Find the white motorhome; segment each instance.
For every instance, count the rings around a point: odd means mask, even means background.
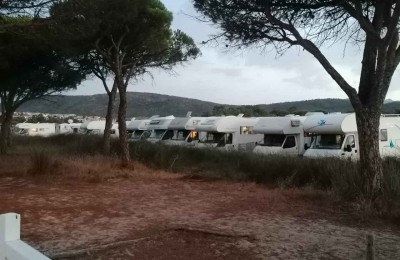
[[[306,157],[335,157],[347,159],[359,159],[359,142],[355,114],[338,114],[319,115],[311,116],[306,119],[304,123],[304,130],[312,135],[312,141],[311,145],[304,155]],[[400,156],[400,117],[387,117],[383,116],[380,118],[379,135],[379,149],[382,157],[393,156]]]
[[[305,151],[305,145],[310,146],[312,138],[305,136],[303,125],[306,117],[296,116],[287,116],[285,117],[268,117],[260,118],[252,131],[256,134],[263,134],[263,140],[257,144],[253,151],[253,152],[263,154],[292,155],[303,155]]]
[[[106,122],[104,121],[85,121],[87,122],[82,123],[79,129],[79,133],[81,134],[90,135],[103,135],[104,133],[105,126]],[[111,133],[111,137],[117,137],[119,136],[118,123],[113,123],[112,126]]]
[[[79,131],[81,124],[82,123],[62,123],[64,124],[60,124],[60,134],[77,134]]]
[[[32,136],[38,136],[47,137],[51,135],[59,134],[60,132],[60,126],[59,124],[51,123],[20,123],[15,126],[15,134],[19,135]]]
[[[171,139],[165,141],[166,144],[180,145],[189,146],[195,146],[203,136],[204,132],[198,132],[195,128],[199,125],[201,121],[207,117],[189,117],[190,115],[186,117],[175,118],[169,125],[168,129],[173,131],[173,135]]]
[[[173,135],[173,130],[169,130],[168,128],[170,124],[175,117],[171,115],[172,116],[153,118],[150,122],[147,130],[151,132],[149,137],[146,140],[150,142],[157,142],[171,139]]]
[[[201,121],[194,129],[199,132],[204,132],[204,137],[202,137],[196,147],[214,147],[226,150],[251,151],[254,149],[256,143],[260,142],[264,136],[260,134],[253,134],[253,129],[259,118],[244,118],[242,113],[237,116],[215,117],[208,117]]]
[[[128,135],[129,141],[136,141],[143,140],[147,139],[150,135],[151,133],[152,132],[148,131],[148,127],[149,123],[150,125],[151,119],[146,119],[142,120],[134,120],[130,121],[127,125]]]

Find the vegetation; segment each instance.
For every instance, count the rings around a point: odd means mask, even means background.
[[[30,118],[27,120],[22,121],[22,122],[31,123],[55,123],[60,124],[65,123],[69,123],[69,120],[72,120],[74,124],[75,123],[79,123],[80,122],[72,117],[73,116],[62,118],[55,116],[45,116],[42,114],[37,114],[39,115],[34,115]]]
[[[101,78],[104,84],[107,76],[111,71],[114,82],[114,86],[110,93],[110,103],[114,103],[114,94],[118,88],[119,102],[118,116],[120,145],[122,150],[121,159],[125,162],[129,161],[129,152],[127,140],[126,118],[127,102],[127,88],[132,79],[144,74],[151,68],[172,69],[173,66],[197,57],[199,51],[191,38],[181,31],[171,32],[172,15],[159,0],[140,0],[136,1],[128,0],[107,1],[109,0],[83,1],[70,0],[56,5],[52,8],[52,18],[63,24],[62,28],[59,33],[64,32],[66,28],[73,28],[71,32],[67,34],[67,40],[71,40],[81,46],[87,45],[87,50],[94,53],[86,60],[93,65],[95,74]],[[109,111],[108,127],[110,131],[112,111]],[[110,147],[105,145],[105,151]]]
[[[149,117],[155,115],[167,115],[184,116],[188,111],[192,111],[194,116],[207,116],[220,114],[231,115],[236,115],[243,112],[245,116],[272,115],[302,114],[312,111],[318,111],[326,113],[331,112],[353,112],[349,101],[340,99],[322,99],[290,102],[276,103],[267,105],[245,106],[224,105],[193,99],[171,96],[150,93],[128,92],[127,95],[128,104],[127,113],[127,117]],[[48,97],[44,100],[37,100],[25,103],[17,111],[25,112],[54,113],[64,113],[88,116],[104,116],[107,111],[108,95],[101,95],[83,96],[63,96],[57,95]],[[384,105],[383,110],[384,114],[400,114],[400,102],[395,101]],[[116,103],[118,104],[119,100],[117,96]]]
[[[206,149],[198,149],[176,146],[169,146],[144,142],[130,144],[132,159],[153,168],[183,174],[188,178],[197,178],[209,180],[225,180],[239,182],[252,182],[273,187],[295,188],[300,187],[310,187],[316,190],[324,191],[331,194],[336,198],[345,202],[355,202],[364,207],[374,207],[365,209],[390,215],[398,214],[400,209],[400,161],[396,159],[388,159],[384,161],[384,178],[383,193],[377,204],[373,205],[368,204],[368,192],[365,188],[365,181],[359,173],[360,168],[354,162],[329,158],[315,160],[297,157],[266,156],[249,153],[228,152]],[[30,150],[32,164],[29,170],[28,174],[35,176],[50,174],[57,170],[48,171],[52,167],[59,167],[55,156],[66,158],[73,156],[83,157],[88,156],[96,156],[101,154],[101,137],[95,136],[69,135],[60,135],[47,138],[35,137],[19,137],[15,139],[16,147],[23,146],[25,152]],[[114,140],[111,144],[112,154],[116,155],[120,153],[118,141]],[[114,156],[103,158],[102,161],[113,161]],[[100,175],[95,178],[102,178]]]
[[[387,1],[333,0],[319,0],[315,1],[301,0],[230,1],[220,0],[193,0],[195,8],[219,27],[223,31],[212,39],[219,39],[226,44],[235,48],[262,47],[273,45],[279,54],[292,47],[299,47],[313,55],[332,78],[347,95],[355,111],[359,135],[360,155],[360,173],[366,181],[365,185],[368,190],[372,200],[379,196],[383,188],[383,168],[379,153],[379,125],[383,104],[395,71],[400,61],[400,2],[392,0]],[[331,45],[341,40],[350,41],[364,46],[362,66],[358,91],[348,83],[323,54],[319,48],[323,45]]]
[[[17,18],[13,18],[0,22],[3,24],[10,24],[18,27],[19,34],[14,31],[5,31],[0,34],[0,74],[1,81],[0,86],[0,97],[2,108],[2,123],[0,142],[0,153],[6,153],[9,145],[12,118],[14,113],[21,105],[30,100],[41,98],[55,93],[74,88],[85,78],[85,72],[74,67],[72,62],[68,58],[56,51],[42,39],[41,25],[37,25],[34,20],[28,20]]]
[[[14,15],[12,16],[21,15],[34,15],[36,18],[44,13],[47,13],[48,8],[52,5],[53,1],[54,2],[58,0],[2,0],[0,3],[0,16],[7,16]],[[0,29],[5,28],[9,27],[5,24],[0,25]]]

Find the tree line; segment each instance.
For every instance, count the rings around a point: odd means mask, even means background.
[[[282,109],[278,109],[266,110],[257,105],[232,106],[226,105],[218,105],[213,107],[212,111],[209,113],[204,113],[203,116],[210,116],[237,115],[242,114],[246,117],[254,117],[277,116],[283,116],[291,114],[303,116],[309,111],[298,110],[296,107],[291,107],[286,110]],[[327,111],[320,111],[323,112]]]

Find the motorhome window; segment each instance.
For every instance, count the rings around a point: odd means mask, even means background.
[[[39,128],[39,131],[42,132],[44,131],[44,128]]]
[[[140,139],[144,131],[142,130],[135,130],[131,135],[131,137],[129,138],[137,140]]]
[[[287,136],[286,140],[283,146],[283,149],[286,149],[296,147],[296,141],[294,136]]]
[[[263,144],[260,145],[264,146],[279,147],[281,147],[286,137],[285,135],[273,134],[265,134],[264,136],[264,140]]]
[[[170,140],[174,135],[174,131],[172,130],[167,130],[169,131],[165,131],[167,132],[163,135],[162,140]]]
[[[28,130],[26,129],[21,129],[20,132],[20,134],[27,134],[28,132]]]
[[[218,143],[223,137],[224,139],[225,134],[223,133],[217,133],[213,132],[215,133],[207,133],[205,139],[203,141],[206,143]]]
[[[253,132],[253,127],[249,126],[244,126],[240,127],[240,133],[241,135],[252,134]]]
[[[388,134],[387,129],[381,129],[380,132],[379,137],[381,142],[382,141],[388,141]]]
[[[325,134],[321,135],[316,135],[316,138],[311,147],[313,149],[341,149],[342,145],[344,141],[345,135]]]
[[[344,147],[347,147],[349,145],[353,148],[355,148],[355,139],[354,135],[351,135],[347,136],[346,142]]]
[[[166,131],[167,130],[161,129],[155,129],[157,130],[153,130],[149,138],[152,139],[156,139],[160,140]]]
[[[132,135],[133,137],[134,130],[127,130],[128,135],[128,139],[132,139]]]
[[[172,140],[182,141],[186,140],[187,136],[191,133],[190,132],[189,130],[175,130],[175,133],[173,137],[172,136]]]
[[[230,134],[226,134],[226,144],[232,144],[233,140],[233,134],[229,133]]]
[[[150,137],[151,133],[151,131],[145,131],[141,137],[142,140],[147,139]]]
[[[188,138],[187,142],[191,142],[195,140],[199,140],[199,133],[196,131],[191,131],[188,137]]]

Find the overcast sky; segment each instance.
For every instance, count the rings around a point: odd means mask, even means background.
[[[211,34],[217,30],[212,25],[200,22],[187,15],[197,15],[190,0],[162,0],[166,7],[173,12],[174,16],[173,28],[181,30],[193,37],[201,48],[202,56],[196,60],[175,68],[175,74],[157,71],[153,72],[153,78],[147,77],[130,85],[127,91],[135,91],[157,93],[192,98],[226,104],[261,104],[322,98],[347,98],[344,94],[316,60],[308,53],[297,49],[289,50],[283,57],[277,57],[274,51],[263,53],[256,49],[239,52],[229,51],[222,47],[208,46],[202,46],[201,42],[208,39]],[[323,52],[337,69],[353,86],[357,86],[360,70],[362,50],[355,46],[347,46],[345,54],[343,46],[336,45],[323,49]],[[87,95],[105,93],[101,83],[95,80],[87,80],[77,90],[65,93],[71,95]],[[387,97],[394,100],[400,100],[400,78],[397,71]]]

